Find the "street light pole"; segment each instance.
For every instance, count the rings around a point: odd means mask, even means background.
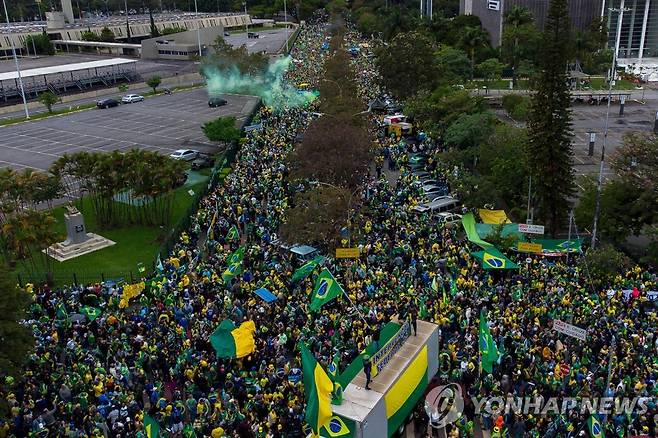
[[[609,121],[611,100],[612,88],[616,75],[616,65],[621,36],[621,30],[623,18],[625,0],[621,0],[619,11],[617,27],[616,31],[615,48],[613,55],[612,65],[609,80],[605,122],[604,127],[604,132],[599,171],[597,187],[597,191],[591,243],[591,248],[595,250],[597,236],[601,197],[603,172],[604,168],[605,152],[609,128]],[[616,10],[611,8],[611,11]]]
[[[9,37],[12,53],[15,63],[18,79],[20,91],[22,97],[26,119],[30,119],[23,82],[15,46],[14,41],[11,37]],[[9,29],[10,23],[9,18],[8,11],[5,0],[3,0],[3,4],[7,26]]]
[[[286,30],[286,54],[288,54],[289,48],[289,40],[288,42],[289,36],[288,28],[287,9],[287,4],[286,0],[284,0],[284,18]]]
[[[195,7],[195,11],[197,22],[197,36],[198,44],[199,58],[203,57],[202,56],[202,53],[200,37],[200,29],[201,23],[199,20],[198,13],[197,0],[194,0]]]
[[[130,33],[128,8],[127,4],[127,0],[124,0],[124,5],[126,17],[127,37],[128,42],[130,42],[131,35]]]
[[[247,8],[247,4],[245,0],[243,4],[244,5],[245,23],[245,32],[248,32],[248,23]]]

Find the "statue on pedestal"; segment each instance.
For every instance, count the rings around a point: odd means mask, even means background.
[[[69,201],[69,203],[66,207],[67,213],[64,214],[65,220],[65,224],[67,235],[67,239],[62,243],[65,245],[80,244],[86,241],[90,238],[87,233],[84,222],[83,214]]]

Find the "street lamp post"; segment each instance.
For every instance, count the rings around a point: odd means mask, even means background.
[[[12,53],[15,63],[18,79],[20,91],[23,102],[26,119],[30,119],[23,82],[15,46],[14,41],[11,37],[9,37]],[[9,18],[8,11],[5,0],[3,0],[3,4],[7,26],[9,31],[10,22]]]
[[[600,211],[600,203],[602,188],[602,182],[604,166],[605,152],[609,128],[609,120],[611,100],[612,88],[616,75],[616,65],[621,36],[621,30],[623,18],[625,0],[621,0],[620,9],[610,9],[610,10],[619,12],[616,32],[615,47],[613,54],[611,73],[609,79],[606,114],[602,147],[599,171],[597,187],[597,191],[592,233],[591,248],[595,250],[598,227],[598,223]]]
[[[244,5],[245,23],[245,32],[248,32],[248,25],[247,8],[247,4],[245,0],[243,4]]]
[[[289,48],[289,40],[288,42],[289,36],[288,28],[287,9],[287,4],[286,0],[284,0],[284,19],[286,31],[286,54],[288,54]]]
[[[124,0],[124,5],[126,17],[127,38],[128,42],[130,42],[131,35],[130,31],[129,20],[128,8],[127,4],[127,0]]]
[[[196,20],[197,18],[197,35],[198,47],[199,55],[200,59],[202,57],[202,53],[200,37],[200,29],[201,23],[199,20],[198,13],[197,0],[194,0],[195,8],[195,14],[197,15]]]

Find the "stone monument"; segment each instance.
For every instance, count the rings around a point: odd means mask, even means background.
[[[66,207],[67,213],[64,214],[67,237],[65,241],[54,244],[44,250],[46,254],[61,262],[67,260],[114,245],[115,242],[93,233],[87,233],[82,213],[74,206],[70,202]]]

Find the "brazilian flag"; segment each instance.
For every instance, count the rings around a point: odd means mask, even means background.
[[[303,379],[305,392],[306,402],[305,420],[311,427],[315,435],[318,435],[322,427],[327,424],[332,416],[331,399],[331,393],[333,389],[333,384],[313,355],[304,344],[300,344],[302,360]]]
[[[254,335],[256,331],[255,323],[250,320],[244,322],[237,328],[231,320],[224,320],[210,337],[209,340],[211,344],[216,351],[217,357],[228,358],[241,358],[247,356],[255,351],[255,342]]]
[[[237,263],[231,265],[226,269],[222,275],[222,279],[224,283],[228,283],[231,279],[238,275],[242,272],[242,268],[241,263]]]
[[[481,260],[482,266],[485,270],[496,270],[519,269],[518,265],[509,259],[497,249],[493,247],[489,247],[482,251],[472,253],[473,256]]]
[[[80,311],[88,320],[90,322],[94,321],[99,316],[103,313],[102,312],[101,310],[95,307],[89,306],[83,306],[80,310]]]
[[[324,268],[318,277],[311,295],[311,299],[310,308],[312,311],[316,311],[325,304],[329,302],[334,298],[345,292],[327,268]]]
[[[303,265],[294,272],[291,279],[291,283],[295,283],[304,279],[313,272],[314,269],[325,260],[323,256],[318,256]]]
[[[240,236],[238,228],[234,225],[229,229],[229,230],[226,236],[226,240],[232,241],[239,240]]]
[[[492,364],[497,361],[499,356],[498,350],[487,323],[486,315],[483,308],[480,313],[479,332],[479,344],[481,364],[482,369],[489,373],[492,373]]]
[[[332,438],[336,438],[350,434],[350,430],[343,420],[338,416],[332,416],[329,421],[325,426],[326,431],[328,436]]]
[[[197,438],[197,434],[192,425],[188,424],[184,427],[183,432],[183,436],[186,438]]]
[[[68,317],[68,313],[64,304],[63,303],[59,303],[56,308],[56,319],[67,319]]]
[[[592,414],[589,418],[587,422],[587,427],[589,434],[591,438],[604,438],[605,434],[602,426],[600,422],[597,414]]]
[[[340,353],[336,352],[331,362],[328,367],[328,371],[329,375],[333,382],[336,378],[338,374],[340,359]]]
[[[147,415],[144,415],[144,426],[147,438],[159,438],[159,433],[160,427],[156,420],[151,417]]]
[[[240,263],[243,261],[245,249],[244,246],[242,246],[236,250],[227,260],[227,264],[230,265]]]

